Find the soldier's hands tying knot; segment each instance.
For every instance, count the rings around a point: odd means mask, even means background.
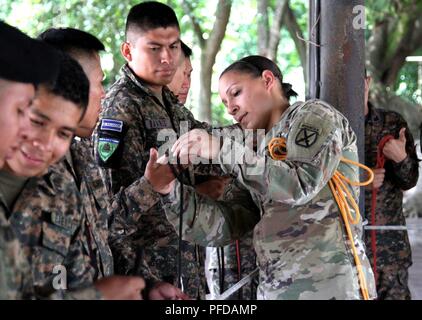
[[[171,150],[174,156],[179,158],[182,164],[194,162],[197,158],[213,159],[217,157],[221,147],[219,138],[209,134],[206,130],[200,129],[195,129],[186,133],[179,138],[173,146]]]

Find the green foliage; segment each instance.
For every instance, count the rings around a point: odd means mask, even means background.
[[[384,54],[387,58],[394,55],[401,40],[409,27],[408,23],[411,19],[422,15],[422,1],[414,0],[374,0],[366,2],[366,13],[368,29],[367,28],[365,36],[368,40],[372,32],[372,27],[376,24],[388,20],[389,24],[388,46]],[[406,62],[400,71],[395,84],[394,89],[397,94],[406,100],[414,104],[422,104],[422,99],[421,94],[418,89],[418,64],[413,62]],[[422,55],[422,43],[419,51],[411,55]]]
[[[34,37],[49,27],[61,27],[68,26],[82,29],[95,35],[104,42],[106,49],[103,59],[106,75],[105,86],[109,86],[115,79],[124,61],[120,51],[120,46],[124,39],[124,32],[125,20],[130,7],[140,2],[140,0],[0,0],[0,19],[4,19],[9,23],[18,27]],[[232,12],[225,37],[214,67],[212,106],[212,117],[214,124],[224,125],[232,122],[220,100],[215,87],[218,82],[218,75],[227,65],[244,56],[257,53],[257,0],[233,0]],[[370,36],[373,24],[386,18],[396,20],[392,31],[396,33],[393,41],[391,41],[389,51],[393,52],[394,48],[404,29],[405,23],[411,14],[417,15],[422,7],[422,0],[372,0],[366,1],[367,13],[366,11],[367,23],[366,38]],[[160,0],[174,8],[179,19],[182,35],[182,39],[192,47],[194,51],[193,61],[195,66],[194,73],[199,73],[199,65],[200,51],[197,38],[194,34],[191,21],[181,6],[182,0]],[[292,39],[286,28],[282,27],[277,61],[285,75],[296,71],[301,67],[299,57]],[[400,74],[394,89],[401,95],[410,101],[416,102],[417,78],[417,63],[406,63]],[[214,14],[216,1],[196,0],[183,0],[190,5],[203,32],[203,36],[207,38],[215,20]],[[308,37],[308,0],[290,0],[290,5],[306,40]],[[199,88],[195,82],[192,87],[193,106],[195,107]],[[269,0],[269,16],[271,21],[277,0]],[[409,11],[409,7],[418,9]]]

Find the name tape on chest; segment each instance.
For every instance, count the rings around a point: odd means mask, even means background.
[[[156,118],[154,119],[146,119],[145,121],[145,125],[147,129],[159,129],[172,128],[172,124],[169,118]]]

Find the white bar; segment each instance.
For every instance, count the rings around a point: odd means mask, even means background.
[[[411,62],[422,62],[422,56],[408,56],[407,58],[406,56],[406,61]]]
[[[364,226],[364,229],[367,230],[400,230],[407,231],[407,226]]]

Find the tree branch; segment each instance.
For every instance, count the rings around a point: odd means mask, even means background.
[[[268,0],[258,0],[257,5],[258,21],[257,19],[258,27],[258,51],[260,55],[268,56],[267,55],[267,53],[269,41],[269,30],[268,7]]]
[[[282,21],[286,6],[289,2],[286,0],[280,0],[277,2],[277,6],[275,10],[273,22],[272,26],[271,26],[269,42],[268,47],[268,52],[267,57],[275,61],[277,57],[277,51],[280,40],[281,27]]]
[[[367,58],[366,65],[375,81],[377,78],[380,82],[382,75],[389,66],[384,63],[388,45],[388,38],[390,22],[387,18],[382,21],[377,22],[373,28],[371,37],[369,39],[367,45]]]
[[[210,36],[208,40],[206,40],[206,51],[208,58],[208,64],[213,65],[215,61],[215,58],[220,48],[222,42],[224,38],[231,11],[232,1],[230,0],[219,0],[217,6],[215,15],[216,17]]]
[[[288,2],[286,8],[283,18],[283,23],[286,27],[290,34],[290,35],[294,42],[300,58],[301,64],[304,70],[306,70],[306,64],[307,48],[306,44],[303,40],[303,33],[298,23],[293,11]]]
[[[414,18],[409,20],[405,28],[405,32],[400,41],[394,53],[388,62],[387,60],[386,63],[389,67],[383,74],[381,79],[383,83],[389,86],[394,85],[400,70],[404,64],[407,56],[412,54],[418,48],[422,47],[422,18],[418,17],[419,18],[414,17]]]
[[[199,44],[202,50],[205,47],[206,43],[204,38],[202,29],[199,23],[197,22],[196,17],[193,12],[194,12],[193,7],[192,9],[191,3],[185,0],[182,0],[181,5],[184,11],[189,17],[192,23],[193,29],[195,34],[198,39]]]

